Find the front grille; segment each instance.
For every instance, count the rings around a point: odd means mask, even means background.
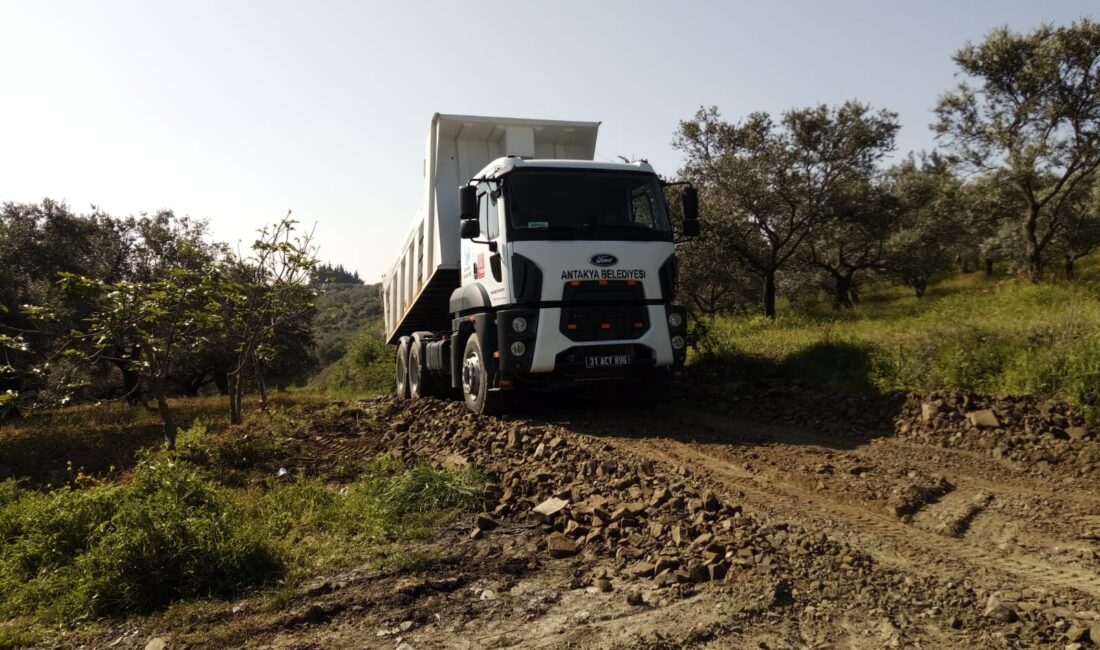
[[[632,280],[601,280],[579,281],[575,280],[567,283],[563,289],[563,306],[561,312],[560,331],[572,341],[582,342],[636,339],[643,335],[649,326],[647,307],[645,303],[644,287],[640,282]]]

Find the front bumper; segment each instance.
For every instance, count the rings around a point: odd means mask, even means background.
[[[499,367],[503,376],[513,376],[531,374],[567,374],[594,378],[627,376],[660,368],[681,369],[686,359],[687,328],[686,311],[682,307],[671,305],[646,305],[647,315],[644,332],[630,339],[581,342],[573,341],[562,329],[562,309],[558,307],[536,309],[524,308],[503,310],[496,313],[497,348],[499,352]],[[595,355],[624,355],[628,355],[631,360],[628,366],[612,368],[587,367],[586,358]],[[518,316],[527,320],[527,329],[523,332],[516,332],[511,325]],[[673,329],[668,322],[670,313],[680,313],[681,325]],[[516,340],[523,343],[524,351],[523,355],[513,355],[511,347]],[[676,349],[671,342],[677,337],[685,343]]]

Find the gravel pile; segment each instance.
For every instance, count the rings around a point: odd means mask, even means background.
[[[1028,396],[987,396],[959,390],[910,394],[896,419],[895,430],[897,435],[925,443],[980,452],[1011,463],[1020,469],[1036,474],[1056,474],[1071,481],[1077,478],[1093,477],[1100,468],[1100,446],[1083,418],[1065,403]]]

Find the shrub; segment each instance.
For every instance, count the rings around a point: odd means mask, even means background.
[[[394,350],[387,344],[379,322],[373,321],[363,327],[347,346],[347,351],[340,360],[325,368],[314,381],[314,385],[330,393],[340,395],[382,394],[391,391],[394,373]]]
[[[70,624],[86,618],[152,611],[181,598],[233,595],[277,579],[285,570],[277,548],[260,536],[226,492],[190,465],[153,455],[137,465],[130,485],[101,484],[83,489],[64,488],[46,493],[31,492],[6,483],[0,491],[0,616],[35,615],[48,622]]]

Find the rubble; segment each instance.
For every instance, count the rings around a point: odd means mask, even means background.
[[[957,630],[1013,628],[1015,634],[1046,642],[1070,629],[1055,630],[1050,610],[1060,604],[1049,598],[1029,604],[1013,593],[993,596],[974,587],[899,576],[894,569],[877,566],[873,558],[822,533],[814,533],[789,522],[772,521],[748,509],[705,472],[659,464],[629,454],[605,440],[568,428],[523,419],[478,417],[467,412],[461,404],[426,400],[407,402],[383,399],[368,403],[376,422],[405,422],[403,430],[383,429],[384,445],[403,460],[425,455],[440,464],[460,458],[482,470],[492,481],[485,491],[484,511],[475,516],[473,529],[490,541],[521,521],[541,532],[538,550],[547,561],[600,567],[576,582],[596,595],[623,591],[628,603],[637,606],[681,598],[700,587],[735,587],[759,595],[763,607],[783,607],[807,601],[827,609],[849,597],[869,607],[906,609],[915,601],[934,603],[940,626]],[[1041,448],[1048,462],[1078,463],[1095,445],[1083,420],[1064,405],[1054,403],[1031,410],[1015,408],[1009,398],[986,398],[953,391],[908,396],[896,414],[895,436],[963,448],[999,449],[980,440],[1013,441],[1000,449],[1007,463]],[[896,515],[902,518],[955,489],[943,476],[913,470],[895,479],[896,491],[888,500]],[[873,467],[838,466],[825,460],[812,471],[822,482],[857,481],[880,470]],[[1080,636],[1087,643],[1092,622],[1076,617],[1073,624],[1086,629]],[[904,641],[904,624],[886,636]],[[1028,431],[1028,439],[1011,440]]]

